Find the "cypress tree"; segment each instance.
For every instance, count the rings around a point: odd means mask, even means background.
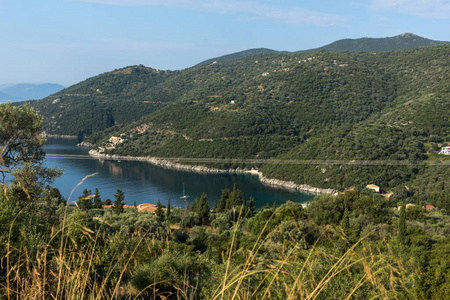
[[[156,206],[156,210],[155,213],[161,223],[164,219],[164,215],[163,206],[160,201],[159,198]]]
[[[124,198],[124,194],[121,189],[117,189],[115,197],[114,206],[114,211],[117,215],[118,214],[122,213],[124,208],[123,209],[124,203],[123,204]]]
[[[242,205],[244,202],[244,196],[242,192],[242,191],[237,188],[237,184],[235,183],[233,187],[233,190],[230,195],[228,202],[229,202],[229,207],[227,208],[234,208],[234,207]]]
[[[94,208],[102,208],[102,203],[98,188],[95,189],[94,198]]]
[[[170,200],[170,196],[168,199],[168,203],[166,213],[166,218],[169,222],[171,218],[171,209]]]
[[[203,224],[204,224],[208,223],[210,215],[210,206],[209,204],[207,195],[204,193],[203,193],[200,199],[198,213],[201,219],[202,223]]]
[[[91,198],[92,198],[92,194],[90,190],[84,189],[82,196],[78,197],[77,205],[81,210],[86,211],[92,208],[93,206]]]
[[[345,208],[344,214],[340,224],[343,231],[346,236],[348,237],[350,232],[349,215],[348,208]]]
[[[191,206],[190,211],[194,213],[199,213],[200,205],[199,207],[199,202],[198,198],[194,198],[193,202]]]
[[[229,209],[229,200],[228,202],[231,192],[231,190],[229,189],[223,189],[222,192],[217,212],[223,212]]]

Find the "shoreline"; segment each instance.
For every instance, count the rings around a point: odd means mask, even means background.
[[[306,184],[296,184],[291,181],[285,181],[277,179],[271,179],[266,177],[259,171],[255,169],[248,170],[239,168],[235,169],[225,169],[211,168],[203,166],[197,166],[185,165],[164,160],[162,160],[147,156],[147,157],[142,156],[138,157],[132,156],[124,156],[105,154],[100,153],[94,149],[90,149],[89,155],[96,158],[106,160],[126,160],[147,162],[160,167],[171,169],[181,170],[198,173],[209,174],[250,174],[258,177],[258,180],[262,183],[269,186],[302,192],[305,192],[313,194],[326,194],[337,195],[339,192],[333,189],[328,189],[313,187]]]
[[[64,139],[77,139],[78,141],[78,136],[69,135],[65,135],[49,134],[44,133],[42,134],[45,138],[49,138]]]

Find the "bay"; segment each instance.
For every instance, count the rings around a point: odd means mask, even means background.
[[[261,183],[256,176],[248,174],[202,174],[179,170],[168,169],[153,165],[147,162],[137,161],[125,161],[99,160],[88,155],[88,149],[76,147],[77,139],[61,139],[49,138],[45,147],[46,155],[44,166],[63,168],[63,175],[53,183],[54,187],[58,188],[63,196],[71,203],[77,200],[85,188],[94,192],[95,188],[99,189],[102,200],[109,199],[113,201],[117,189],[121,189],[125,195],[125,202],[129,205],[145,203],[151,203],[156,204],[159,198],[162,204],[166,205],[170,197],[172,206],[185,206],[185,202],[181,198],[184,184],[186,194],[190,196],[189,201],[206,193],[211,204],[215,201],[219,202],[222,189],[228,188],[232,190],[234,183],[243,192],[246,198],[254,197],[256,208],[260,208],[267,204],[271,205],[275,202],[277,206],[289,200],[300,203],[310,202],[316,195],[267,186]]]

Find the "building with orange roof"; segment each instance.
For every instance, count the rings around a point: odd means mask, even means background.
[[[427,210],[431,210],[436,209],[436,207],[432,205],[426,205],[421,207],[424,208]]]

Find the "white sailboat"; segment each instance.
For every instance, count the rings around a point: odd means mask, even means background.
[[[185,187],[183,182],[183,192],[181,197],[180,198],[180,199],[185,200],[186,200],[191,196],[186,195],[185,192]]]

